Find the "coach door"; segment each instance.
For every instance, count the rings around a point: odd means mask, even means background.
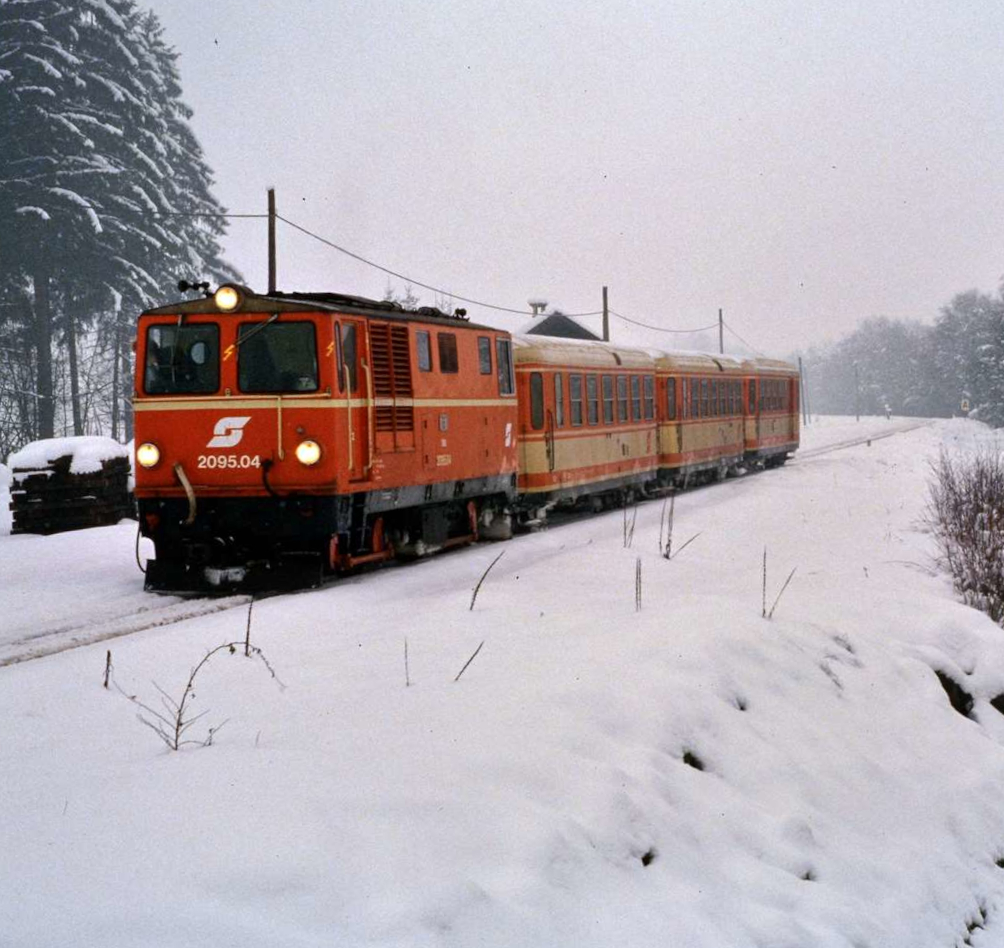
[[[748,444],[758,445],[760,436],[760,409],[761,399],[758,390],[758,378],[750,378],[748,384],[748,411],[746,417],[746,424],[745,439]]]
[[[336,337],[339,343],[339,394],[344,399],[346,422],[345,435],[347,443],[346,451],[350,481],[358,481],[368,479],[371,473],[372,459],[371,425],[372,393],[372,381],[368,362],[367,341],[365,321],[343,318],[336,325]]]

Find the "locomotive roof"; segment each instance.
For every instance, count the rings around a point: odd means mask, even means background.
[[[241,302],[236,309],[224,310],[217,306],[212,296],[183,300],[146,310],[142,315],[208,315],[235,316],[253,313],[271,314],[277,312],[312,312],[323,311],[356,315],[375,316],[384,319],[419,322],[497,332],[505,332],[493,327],[470,322],[463,316],[451,315],[433,307],[421,307],[416,310],[406,310],[398,303],[390,301],[379,301],[357,296],[328,292],[277,292],[267,295],[248,291],[242,294]]]

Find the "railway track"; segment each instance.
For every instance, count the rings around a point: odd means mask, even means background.
[[[170,625],[202,616],[246,606],[251,600],[251,595],[235,595],[222,598],[199,597],[163,602],[154,595],[139,611],[111,616],[104,616],[92,621],[40,629],[30,634],[0,645],[0,668],[48,656],[72,649],[151,629]],[[932,422],[926,421],[899,423],[882,433],[865,435],[798,451],[795,462],[808,460],[841,450],[866,444],[929,426]],[[554,526],[592,514],[570,514],[554,517]]]
[[[30,634],[0,645],[0,668],[150,629],[169,625],[190,619],[247,605],[251,599],[251,595],[238,595],[219,599],[200,598],[162,603],[152,596],[150,604],[135,612],[112,616],[103,616],[96,620],[79,624],[64,624],[60,626],[41,629]]]
[[[836,451],[866,444],[929,426],[933,423],[929,419],[915,422],[904,422],[898,423],[889,430],[876,434],[864,435],[809,449],[800,449],[795,457],[796,461],[809,459]]]

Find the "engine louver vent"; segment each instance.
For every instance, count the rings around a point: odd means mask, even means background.
[[[414,410],[411,404],[397,404],[400,399],[412,399],[413,395],[408,327],[375,323],[370,326],[370,333],[373,374],[374,396],[378,401],[392,398],[393,404],[378,404],[375,409],[375,427],[377,432],[413,431],[414,425]]]

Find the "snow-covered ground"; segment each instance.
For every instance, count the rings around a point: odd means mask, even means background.
[[[194,737],[226,720],[211,746],[168,751],[125,694],[160,708],[158,687],[179,698],[192,667],[215,645],[244,638],[249,612],[245,604],[93,644],[0,668],[0,946],[25,946],[600,946],[944,948],[1004,944],[1004,720],[989,702],[1004,691],[1004,633],[988,619],[956,602],[922,525],[929,461],[943,445],[964,449],[991,436],[973,422],[943,422],[826,454],[811,451],[863,431],[885,433],[899,421],[825,419],[804,431],[805,456],[782,469],[683,494],[676,501],[673,560],[659,556],[661,501],[640,505],[630,548],[621,512],[595,516],[540,533],[361,575],[321,590],[254,603],[250,632],[282,682],[241,652],[216,654],[196,680]],[[135,524],[48,537],[0,536],[0,640],[12,655],[34,633],[72,629],[120,631],[135,611],[192,609],[194,603],[144,595],[134,558]],[[953,710],[934,670],[956,679],[976,699],[970,719]],[[798,569],[770,619],[762,618],[762,565],[766,546],[768,609],[793,567]],[[473,604],[471,591],[492,559],[504,550]],[[101,687],[110,647],[113,688]]]

